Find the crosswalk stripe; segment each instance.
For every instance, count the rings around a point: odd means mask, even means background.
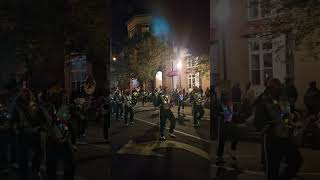
[[[211,141],[207,139],[204,139],[200,137],[189,134],[178,130],[175,130],[175,132],[189,137],[200,140],[201,141],[208,143],[212,143],[215,141]],[[146,123],[150,125],[156,126],[160,126],[158,124],[147,121],[139,118],[135,118],[136,120]],[[165,128],[168,130],[169,130],[169,128]]]

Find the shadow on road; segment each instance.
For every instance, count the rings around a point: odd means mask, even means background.
[[[149,141],[157,140],[159,136],[159,127],[157,126],[151,126],[153,127],[145,131],[145,133],[141,136],[138,137],[134,139],[134,142],[139,143],[141,143]]]
[[[211,177],[212,180],[237,180],[239,179],[239,175],[242,174],[238,171],[234,170],[229,170],[224,167],[219,167],[215,168],[214,172],[212,172]]]
[[[178,120],[176,122],[180,125],[184,126],[187,124],[184,122],[189,122],[189,120],[184,117],[186,116],[178,116],[176,120]]]
[[[153,114],[152,114],[148,117],[151,118],[155,118],[159,116],[159,113],[155,113]]]

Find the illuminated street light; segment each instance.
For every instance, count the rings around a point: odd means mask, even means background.
[[[177,65],[178,69],[180,70],[182,68],[182,64],[180,60]]]
[[[118,59],[115,57],[112,58],[114,62],[115,61]]]

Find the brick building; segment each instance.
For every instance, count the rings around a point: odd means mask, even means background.
[[[140,14],[132,17],[127,23],[128,37],[131,38],[139,34],[150,32],[154,35],[159,37],[168,43],[173,49],[179,58],[170,60],[171,59],[165,60],[165,64],[164,69],[160,69],[156,75],[152,85],[157,88],[160,86],[165,86],[170,89],[185,89],[191,91],[194,86],[200,87],[201,85],[204,90],[208,87],[210,87],[210,83],[209,76],[204,76],[199,73],[195,71],[197,64],[194,59],[189,58],[187,57],[191,57],[187,49],[180,47],[176,47],[173,42],[169,39],[167,26],[165,20],[160,17],[153,17],[147,14]],[[180,63],[181,65],[180,70],[177,65]],[[130,84],[133,85],[133,83]]]
[[[320,62],[308,58],[308,52],[302,52],[292,48],[294,43],[289,41],[286,34],[274,35],[269,37],[264,34],[271,32],[266,29],[260,28],[266,17],[270,17],[270,12],[264,11],[259,5],[259,3],[251,3],[255,0],[211,0],[210,37],[210,55],[213,66],[212,76],[220,82],[228,82],[229,85],[235,83],[240,83],[243,90],[247,82],[252,82],[258,94],[263,90],[263,83],[266,78],[271,77],[279,78],[283,82],[286,77],[292,77],[299,93],[299,104],[302,105],[302,98],[308,86],[309,81],[315,80],[320,82],[320,71],[316,70],[320,68]]]

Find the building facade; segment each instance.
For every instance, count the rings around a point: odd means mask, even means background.
[[[165,64],[164,68],[159,70],[155,76],[153,83],[153,87],[158,88],[161,86],[166,86],[169,90],[176,89],[184,89],[188,91],[192,90],[194,86],[200,87],[201,85],[204,90],[210,86],[209,76],[205,76],[196,71],[197,64],[194,59],[190,58],[191,56],[187,49],[175,46],[173,42],[171,42],[168,36],[168,27],[167,23],[164,18],[158,17],[153,17],[149,15],[136,15],[131,18],[127,23],[128,37],[131,38],[137,35],[140,35],[144,33],[151,33],[167,42],[169,46],[173,49],[178,58],[165,60]],[[133,84],[131,82],[130,88]],[[180,64],[180,67],[177,65]]]
[[[81,88],[81,85],[85,82],[86,78],[88,75],[92,75],[92,66],[90,62],[88,62],[86,56],[78,53],[70,53],[72,54],[66,56],[65,59],[64,66],[65,86],[65,90],[68,95],[70,95],[74,92],[80,92]]]
[[[268,29],[261,28],[266,18],[270,16],[270,12],[266,11],[254,0],[211,0],[210,45],[210,55],[213,69],[212,76],[216,81],[211,83],[228,82],[229,86],[235,83],[240,83],[243,90],[246,83],[251,82],[256,90],[257,94],[263,91],[265,79],[273,77],[278,78],[283,82],[286,77],[293,78],[299,93],[299,104],[302,105],[302,98],[305,92],[308,87],[308,83],[313,80],[320,81],[320,71],[315,70],[320,68],[320,62],[312,61],[304,61],[305,56],[301,56],[299,52],[293,48],[293,42],[290,42],[286,34],[273,35]]]
[[[128,35],[129,38],[133,38],[135,36],[140,34],[147,33],[151,32],[152,16],[147,14],[143,14],[139,15],[136,15],[131,18],[127,23],[127,27]]]

